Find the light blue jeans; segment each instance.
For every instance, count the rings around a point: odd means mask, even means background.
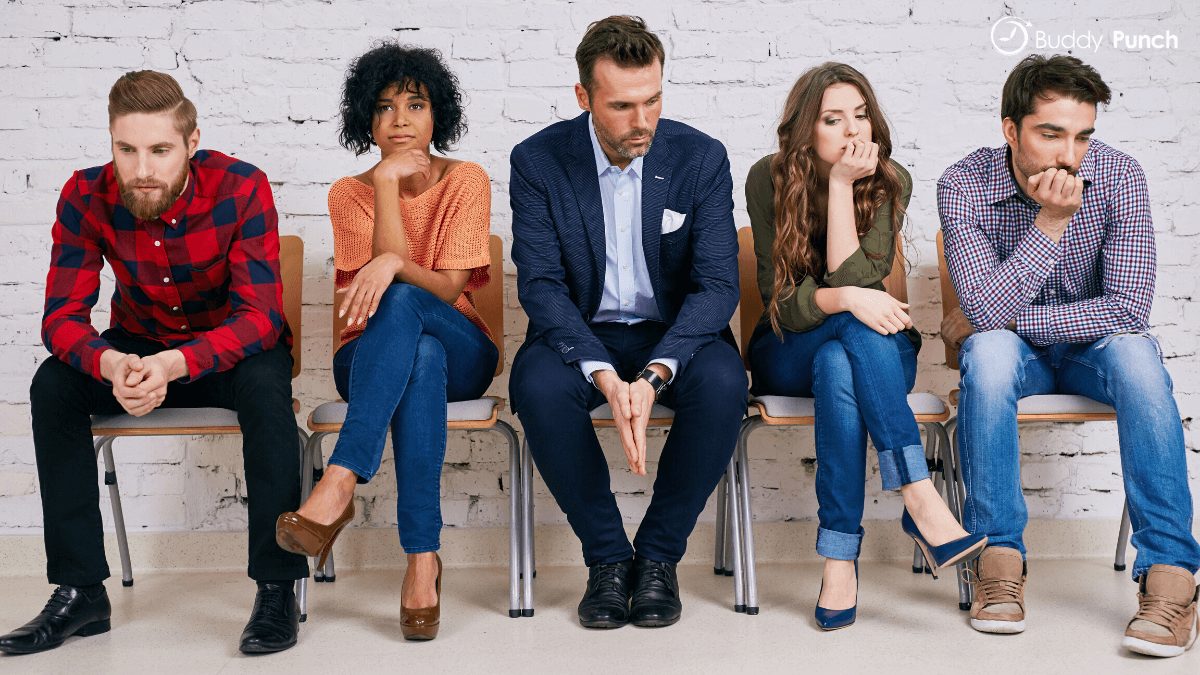
[[[349,405],[340,435],[328,463],[352,470],[363,484],[371,480],[380,466],[389,424],[391,428],[397,486],[397,518],[400,540],[406,553],[413,554],[439,550],[442,524],[440,506],[440,479],[446,444],[447,402],[480,398],[492,380],[499,352],[489,338],[454,307],[421,288],[398,282],[384,292],[378,309],[362,335],[338,349],[334,359],[335,387]]]
[[[815,398],[816,487],[819,525],[816,548],[821,557],[854,561],[859,555],[863,533],[861,522],[864,513],[867,433],[877,448],[883,489],[892,490],[930,477],[916,419],[907,402],[907,393],[915,385],[916,355],[912,341],[901,333],[882,335],[860,322],[851,312],[835,313],[819,326],[799,334],[784,330],[782,342],[771,330],[758,330],[748,355],[754,379],[753,393]]]
[[[1125,495],[1133,531],[1131,542],[1138,552],[1132,573],[1135,580],[1156,563],[1180,567],[1195,573],[1200,565],[1200,548],[1191,532],[1193,514],[1182,427],[1169,376],[1163,365],[1157,341],[1148,333],[1116,333],[1094,342],[1036,347],[1009,330],[996,330],[972,334],[964,341],[959,354],[961,372],[958,432],[966,492],[963,525],[968,532],[987,534],[990,546],[1007,546],[1025,553],[1022,534],[1029,518],[1020,483],[1017,402],[1021,397],[1046,394],[1079,394],[1113,406],[1116,411]]]

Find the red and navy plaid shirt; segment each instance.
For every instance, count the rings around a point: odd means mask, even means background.
[[[184,353],[188,370],[187,383],[211,372],[228,370],[245,357],[273,348],[280,339],[292,344],[283,311],[276,209],[266,175],[254,166],[214,151],[200,150],[190,159],[188,185],[175,203],[156,220],[138,220],[124,207],[111,163],[76,172],[62,189],[53,230],[52,262],[48,273],[42,340],[56,357],[100,381],[100,355],[113,347],[90,324],[90,310],[98,300],[102,262],[107,259],[116,279],[110,324],[134,336],[155,340]]]
[[[1155,279],[1156,251],[1147,185],[1141,166],[1131,157],[1093,139],[1081,163],[1078,176],[1084,180],[1082,203],[1057,245],[1032,224],[1042,207],[1021,191],[1010,173],[1007,147],[979,149],[947,169],[938,183],[937,192],[947,265],[964,314],[977,330],[1001,329],[1015,320],[1017,333],[1036,345],[1092,342],[1115,332],[1148,330]]]

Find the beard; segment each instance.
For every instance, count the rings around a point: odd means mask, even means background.
[[[179,197],[185,187],[188,176],[188,165],[186,161],[180,172],[170,185],[154,180],[133,180],[126,182],[122,178],[114,163],[114,174],[117,180],[120,194],[123,204],[135,218],[143,220],[152,220],[157,218],[170,208]],[[136,189],[142,187],[156,187],[162,189],[162,195],[157,198],[142,194]]]
[[[593,115],[593,123],[598,139],[605,145],[624,158],[632,160],[647,154],[652,144],[655,131],[654,129],[634,129],[622,136],[618,137],[597,121]],[[630,147],[627,143],[630,139],[644,136],[649,137],[644,145],[639,148]]]

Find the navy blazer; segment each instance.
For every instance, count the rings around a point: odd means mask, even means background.
[[[510,201],[513,214],[511,256],[518,269],[518,298],[530,321],[526,344],[543,335],[569,365],[584,359],[612,362],[607,350],[586,325],[600,305],[605,271],[605,228],[599,184],[589,130],[589,114],[585,112],[572,120],[556,123],[518,144],[511,153]],[[643,161],[642,192],[642,244],[659,313],[669,328],[649,359],[678,358],[681,371],[698,350],[728,332],[728,325],[739,301],[736,234],[733,216],[732,182],[727,152],[720,142],[682,123],[660,118],[650,150]],[[664,208],[687,215],[681,228],[661,235]]]

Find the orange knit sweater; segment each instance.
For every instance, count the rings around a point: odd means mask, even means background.
[[[401,215],[407,239],[409,258],[414,263],[430,270],[448,269],[473,270],[462,294],[452,305],[491,338],[489,329],[474,307],[470,292],[486,285],[489,277],[490,181],[485,171],[478,164],[463,162],[455,167],[439,182],[418,197],[400,201]],[[334,238],[335,285],[340,289],[349,285],[357,272],[371,260],[374,219],[374,189],[351,177],[344,177],[330,188],[328,203]],[[364,323],[342,330],[339,348],[360,335],[366,327]]]

